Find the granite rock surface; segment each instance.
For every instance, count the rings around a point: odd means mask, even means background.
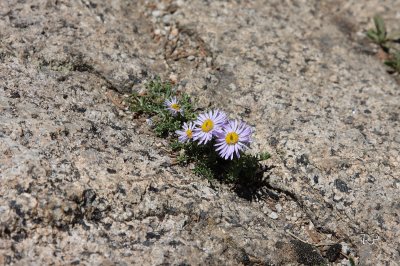
[[[360,265],[396,265],[400,259],[400,117],[400,90],[395,76],[389,74],[376,56],[377,47],[366,41],[363,32],[372,26],[371,19],[376,13],[382,14],[390,30],[398,30],[400,1],[348,1],[277,1],[186,1],[182,0],[148,1],[52,0],[0,1],[0,264],[35,265],[59,264],[115,265],[322,265],[328,263],[346,266],[351,258]],[[124,99],[133,90],[140,90],[155,74],[170,80],[179,88],[197,98],[199,107],[217,106],[229,112],[232,118],[240,116],[256,129],[251,152],[268,150],[272,154],[265,177],[266,184],[250,199],[223,185],[212,186],[186,168],[175,165],[165,140],[155,137],[142,117],[138,119],[126,110]]]

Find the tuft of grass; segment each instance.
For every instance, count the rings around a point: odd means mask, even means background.
[[[259,178],[264,168],[261,163],[263,161],[271,157],[268,152],[252,155],[242,153],[240,158],[235,158],[232,160],[226,160],[220,157],[216,151],[214,146],[215,142],[212,141],[204,145],[200,145],[196,142],[180,143],[175,137],[175,131],[181,129],[184,122],[193,121],[197,118],[196,109],[192,100],[188,94],[177,92],[170,83],[164,82],[157,78],[148,82],[145,86],[146,90],[142,93],[133,93],[129,98],[130,110],[140,115],[145,115],[151,118],[154,131],[158,136],[170,139],[170,149],[177,155],[176,159],[179,164],[184,166],[190,164],[194,165],[194,173],[209,180],[218,180],[222,182],[240,185],[249,186],[260,183]],[[165,100],[175,96],[179,98],[179,102],[184,110],[183,114],[179,114],[174,116],[168,111],[164,105]]]

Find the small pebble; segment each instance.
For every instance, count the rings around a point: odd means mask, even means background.
[[[196,58],[192,55],[188,57],[189,62],[190,61],[192,61]]]
[[[153,122],[151,118],[147,119],[146,118],[146,123],[150,126],[154,125],[153,124]]]
[[[270,218],[273,219],[277,219],[278,218],[278,214],[275,212],[271,212],[269,215]]]
[[[336,194],[335,193],[334,199],[335,201],[339,201],[343,198],[342,195]]]
[[[170,35],[176,37],[179,33],[179,32],[177,28],[173,28],[170,33]]]
[[[173,83],[177,83],[178,77],[175,73],[171,73],[169,76],[170,81]]]
[[[162,11],[160,10],[156,10],[152,11],[152,16],[155,17],[160,17],[162,13]]]
[[[171,20],[171,15],[165,15],[162,20],[163,20],[164,25],[165,24],[169,24]]]
[[[348,246],[345,242],[341,242],[343,243],[340,243],[342,247],[341,251],[342,253],[347,255],[348,254],[350,253],[350,250]]]

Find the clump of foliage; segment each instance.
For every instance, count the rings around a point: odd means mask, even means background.
[[[194,120],[199,117],[197,108],[196,110],[190,96],[184,93],[180,93],[173,88],[171,84],[164,82],[157,78],[147,83],[145,87],[146,91],[142,93],[133,93],[129,99],[130,110],[140,115],[150,116],[152,121],[155,132],[158,136],[169,139],[172,152],[175,154],[177,162],[182,165],[189,165],[193,164],[194,173],[209,180],[219,180],[223,182],[249,186],[257,184],[264,168],[261,162],[268,159],[270,156],[267,152],[254,155],[247,154],[243,151],[239,149],[236,154],[230,153],[225,158],[216,149],[217,138],[213,138],[206,143],[199,141],[194,141],[192,137],[192,128],[194,130]],[[180,131],[181,137],[177,140],[178,134],[183,125],[184,131]],[[247,126],[243,124],[243,129]],[[238,137],[235,142],[239,142]]]
[[[400,72],[400,51],[395,49],[392,44],[400,41],[400,33],[394,33],[388,34],[385,23],[382,18],[378,14],[373,18],[375,29],[370,29],[366,32],[366,36],[373,42],[380,46],[382,50],[388,54],[389,59],[383,63],[388,66],[395,72]]]
[[[194,162],[195,163],[194,172],[198,175],[206,178],[209,180],[219,180],[224,182],[231,183],[252,185],[259,182],[259,175],[264,169],[260,162],[264,161],[270,158],[270,154],[266,152],[254,155],[244,154],[239,158],[235,158],[232,160],[226,160],[220,157],[213,147],[214,142],[210,142],[204,145],[199,145],[195,142],[185,143],[181,143],[177,141],[172,141],[171,146],[172,150],[179,153],[177,160],[181,165],[187,165]]]
[[[140,115],[147,115],[152,117],[152,122],[154,126],[155,133],[160,137],[166,137],[171,133],[181,128],[182,123],[189,120],[193,120],[196,116],[191,101],[190,96],[184,93],[180,95],[181,99],[181,104],[185,110],[185,115],[172,116],[168,110],[166,109],[164,104],[165,100],[177,94],[170,83],[166,82],[164,83],[158,78],[154,79],[145,84],[145,92],[141,93],[133,92],[129,98],[130,110]]]
[[[379,45],[383,48],[386,48],[386,44],[389,40],[387,36],[387,33],[385,24],[382,18],[378,15],[377,15],[373,18],[374,22],[375,29],[369,29],[366,33],[367,37],[374,42]]]

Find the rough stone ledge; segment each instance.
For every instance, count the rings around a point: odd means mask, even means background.
[[[268,1],[233,1],[125,1],[0,1],[0,264],[103,264],[252,265],[256,264],[283,265],[334,263],[349,263],[346,257],[354,257],[360,265],[395,265],[399,258],[399,175],[399,85],[371,55],[374,47],[365,45],[361,31],[371,26],[370,17],[381,12],[388,21],[395,21],[398,1]],[[161,148],[168,144],[153,136],[144,123],[123,110],[122,95],[141,87],[153,74],[169,78],[180,88],[197,97],[201,106],[215,105],[244,118],[256,127],[253,149],[271,151],[274,157],[269,163],[267,197],[253,202],[246,201],[224,186],[214,189],[186,169],[171,165],[170,158]]]

